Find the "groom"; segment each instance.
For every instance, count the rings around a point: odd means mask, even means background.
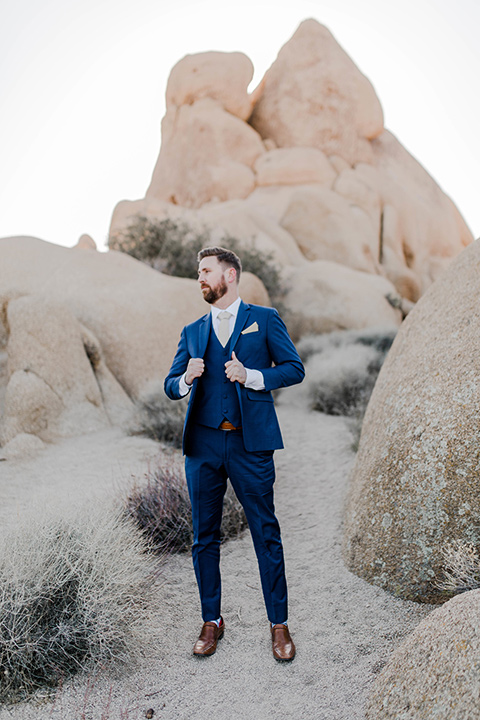
[[[228,477],[245,511],[257,556],[265,605],[271,628],[273,655],[278,660],[292,660],[296,650],[288,629],[287,590],[280,528],[274,512],[273,489],[275,474],[273,451],[283,446],[271,391],[301,382],[304,376],[304,368],[283,322],[275,309],[246,304],[239,298],[238,285],[241,272],[241,261],[235,253],[220,247],[202,249],[198,255],[198,280],[205,301],[211,305],[211,312],[183,329],[175,358],[165,381],[165,393],[174,400],[190,394],[184,429],[183,445],[187,483],[192,506],[194,540],[192,550],[193,562],[200,595],[204,625],[192,652],[197,655],[212,655],[224,631],[224,622],[221,616],[220,538],[223,498]]]

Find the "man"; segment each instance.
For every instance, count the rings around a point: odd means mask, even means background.
[[[275,476],[273,451],[284,446],[273,404],[272,390],[301,382],[304,377],[304,368],[284,324],[275,309],[246,304],[239,298],[238,285],[242,264],[236,254],[221,247],[200,250],[198,276],[203,297],[212,307],[211,312],[183,329],[175,358],[165,382],[165,391],[169,398],[178,399],[190,392],[183,437],[186,476],[192,507],[194,539],[192,550],[193,562],[200,595],[204,625],[192,652],[197,655],[212,655],[225,628],[221,614],[220,533],[223,499],[228,477],[245,511],[257,556],[263,593],[271,628],[273,655],[278,660],[292,660],[296,651],[287,626],[287,590],[280,528],[274,512],[273,487]]]

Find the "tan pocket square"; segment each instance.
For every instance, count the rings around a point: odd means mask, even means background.
[[[253,332],[257,332],[259,330],[258,323],[255,321],[253,324],[241,332],[242,336],[244,334],[248,334]]]

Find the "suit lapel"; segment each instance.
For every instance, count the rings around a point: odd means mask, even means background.
[[[211,313],[209,313],[203,317],[199,325],[198,338],[198,350],[197,357],[203,358],[205,354],[207,346],[212,322],[211,319]]]
[[[237,342],[241,332],[244,328],[249,320],[250,316],[250,306],[241,301],[231,339],[230,350],[233,351]]]

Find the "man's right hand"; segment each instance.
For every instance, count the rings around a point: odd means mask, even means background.
[[[188,363],[185,377],[185,381],[187,385],[191,385],[194,379],[201,376],[203,374],[205,367],[203,358],[191,358]]]

